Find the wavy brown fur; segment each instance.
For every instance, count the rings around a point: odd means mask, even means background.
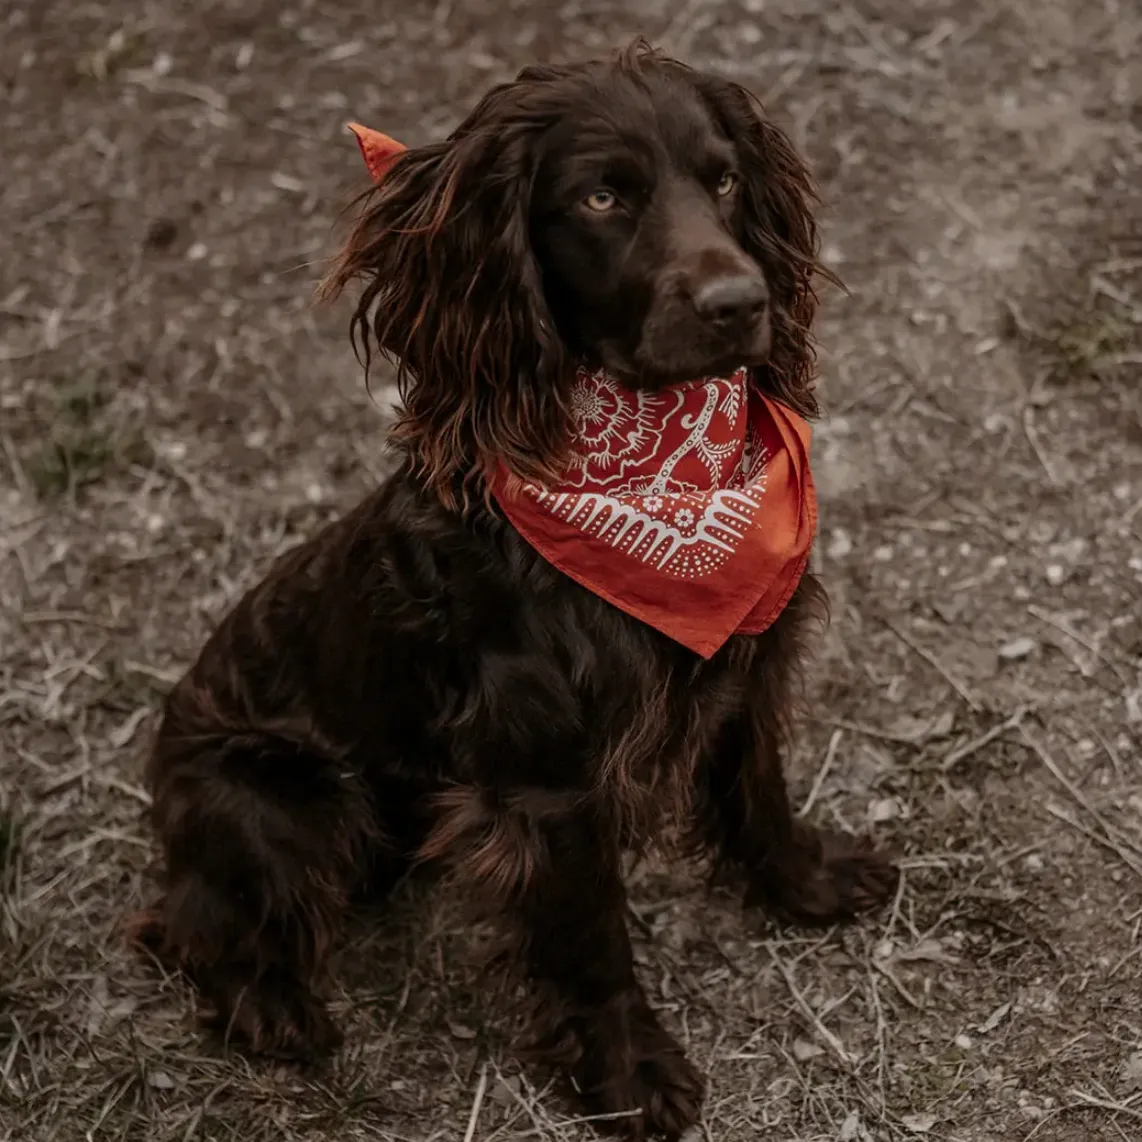
[[[756,383],[806,417],[816,416],[815,353],[809,331],[817,307],[814,278],[834,279],[818,260],[819,242],[813,207],[818,198],[811,174],[785,134],[767,119],[753,93],[732,81],[698,73],[637,40],[615,60],[524,69],[517,81],[493,87],[446,140],[403,153],[382,182],[361,197],[359,217],[321,291],[332,300],[355,278],[366,281],[352,320],[353,341],[367,367],[377,349],[395,361],[402,404],[392,436],[411,455],[416,470],[450,508],[468,502],[468,489],[498,459],[522,479],[549,480],[558,474],[571,431],[567,392],[574,368],[544,299],[540,270],[530,246],[527,207],[536,173],[537,140],[566,113],[568,87],[603,69],[617,69],[633,83],[672,72],[695,87],[737,149],[744,187],[739,234],[742,247],[764,270],[773,299],[772,347],[768,361],[756,370]]]
[[[817,242],[806,167],[741,89],[635,46],[616,60],[532,69],[490,93],[448,141],[409,151],[371,195],[327,286],[332,295],[356,277],[365,281],[352,329],[366,362],[377,348],[397,360],[405,407],[395,435],[405,457],[395,475],[349,514],[279,561],[224,619],[168,699],[147,775],[165,865],[163,895],[134,922],[135,938],[191,977],[224,1036],[253,1051],[305,1058],[331,1051],[340,1037],[321,998],[330,950],[354,895],[379,892],[412,863],[439,868],[457,880],[478,914],[497,920],[513,967],[531,986],[531,1047],[570,1074],[582,1103],[631,1137],[678,1137],[699,1118],[704,1081],[654,1013],[634,971],[620,868],[622,853],[675,833],[741,886],[746,899],[804,923],[831,923],[879,903],[896,884],[892,866],[860,840],[817,830],[793,817],[781,765],[807,636],[824,596],[808,574],[775,624],[761,636],[738,636],[705,661],[559,574],[483,501],[481,478],[493,462],[534,477],[555,469],[569,436],[568,384],[574,361],[602,362],[637,385],[656,387],[736,359],[752,364],[755,383],[807,415],[815,410],[810,327]],[[709,317],[695,298],[730,279],[752,299]],[[582,196],[607,177],[617,185],[615,209],[588,214]]]

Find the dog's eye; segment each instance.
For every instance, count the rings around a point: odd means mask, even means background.
[[[586,196],[583,201],[585,206],[590,210],[597,213],[603,213],[613,210],[617,204],[617,197],[613,192],[603,189],[599,189]]]
[[[728,196],[738,186],[738,177],[736,173],[732,171],[726,171],[721,177],[717,186],[717,194],[721,197]]]

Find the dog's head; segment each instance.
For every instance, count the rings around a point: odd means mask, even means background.
[[[353,318],[353,335],[367,362],[375,347],[396,360],[403,407],[394,430],[432,487],[450,506],[465,498],[469,483],[498,459],[520,477],[545,480],[557,474],[570,434],[569,388],[576,364],[602,365],[633,387],[655,388],[748,365],[758,386],[806,416],[817,411],[812,389],[814,356],[808,332],[816,302],[811,282],[818,269],[813,186],[802,159],[744,88],[664,57],[640,41],[612,60],[524,69],[513,82],[492,89],[447,140],[403,152],[364,200],[362,212],[325,286],[330,297],[358,276],[367,283]]]

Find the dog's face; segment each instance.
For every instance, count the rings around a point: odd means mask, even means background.
[[[572,425],[569,395],[576,363],[602,364],[633,386],[657,387],[749,365],[755,385],[806,415],[814,414],[812,321],[817,244],[811,179],[787,137],[764,118],[748,91],[635,44],[615,59],[526,69],[512,82],[492,89],[447,140],[404,152],[371,194],[326,288],[333,296],[356,276],[366,281],[353,321],[354,335],[367,358],[374,347],[396,359],[403,407],[393,433],[442,500],[449,506],[466,500],[469,484],[500,462],[521,477],[546,481],[560,471]]]
[[[530,240],[540,268],[545,298],[561,337],[576,356],[603,365],[635,387],[652,387],[765,363],[770,345],[769,290],[763,267],[744,249],[743,157],[694,84],[681,76],[653,72],[640,80],[616,68],[576,84],[565,113],[541,138],[530,205]]]

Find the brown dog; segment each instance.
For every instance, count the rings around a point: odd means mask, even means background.
[[[353,321],[358,344],[398,359],[403,405],[392,437],[403,458],[395,475],[349,515],[282,559],[224,620],[169,699],[148,773],[167,877],[163,898],[138,921],[140,938],[184,970],[215,1009],[218,1024],[254,1050],[305,1057],[331,1050],[340,1038],[317,992],[348,901],[361,887],[386,885],[413,861],[442,864],[502,927],[536,999],[536,1039],[570,1072],[587,1107],[599,1113],[643,1111],[616,1121],[619,1129],[677,1137],[699,1116],[703,1081],[652,1011],[634,973],[619,856],[679,825],[689,843],[742,882],[747,899],[811,924],[843,920],[889,896],[897,873],[863,841],[818,831],[792,816],[781,756],[806,629],[822,593],[803,565],[812,528],[807,469],[798,468],[796,432],[772,437],[795,458],[779,464],[768,443],[770,484],[801,482],[800,513],[789,516],[801,546],[775,570],[763,619],[701,641],[702,575],[754,532],[750,511],[766,511],[757,456],[714,493],[650,470],[621,507],[635,531],[630,550],[602,528],[556,543],[556,508],[528,533],[511,491],[559,483],[602,399],[617,395],[651,456],[673,401],[709,394],[726,425],[739,424],[739,390],[688,382],[736,370],[757,413],[787,427],[816,412],[811,341],[817,246],[812,185],[800,157],[740,86],[695,72],[638,44],[614,59],[530,70],[488,94],[448,140],[405,152],[370,195],[328,286],[334,294],[356,277],[366,284]],[[599,587],[575,561],[609,543],[631,572]],[[628,597],[657,571],[678,605],[647,598],[647,620]],[[692,468],[722,464],[732,444],[703,441]],[[685,527],[715,495],[703,549]],[[674,544],[634,560],[638,536]],[[706,550],[669,579],[669,557]]]

